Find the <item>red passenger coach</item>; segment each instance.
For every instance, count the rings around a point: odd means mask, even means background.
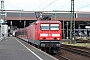
[[[33,23],[29,26],[23,29],[16,32],[16,36],[17,36],[24,39],[24,40],[28,40],[27,41],[32,43],[36,45],[43,50],[44,50],[48,52],[58,52],[56,51],[60,50],[62,37],[62,23],[59,21],[44,20],[43,20],[41,21],[37,21]],[[23,31],[22,30],[24,31],[20,34],[19,33],[19,32]]]

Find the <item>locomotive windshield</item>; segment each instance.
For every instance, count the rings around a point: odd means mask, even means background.
[[[50,30],[59,30],[59,24],[50,24]]]
[[[49,30],[49,24],[41,24],[40,27],[41,30]]]
[[[41,30],[59,30],[59,24],[41,24],[40,27]]]

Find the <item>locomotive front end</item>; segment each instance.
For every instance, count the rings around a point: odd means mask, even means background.
[[[43,50],[45,50],[49,52],[56,52],[60,50],[62,37],[62,28],[60,22],[54,22],[50,21],[48,22],[40,23],[40,37],[39,35],[40,41],[40,48]]]

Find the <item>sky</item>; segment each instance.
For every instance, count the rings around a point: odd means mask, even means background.
[[[22,9],[26,11],[48,11],[57,10],[61,10],[62,12],[62,10],[66,11],[69,10],[70,12],[71,8],[71,0],[4,0],[4,9],[9,10],[22,10]],[[74,0],[75,8],[74,7],[75,11],[90,11],[90,0]],[[0,4],[1,6],[1,2]]]

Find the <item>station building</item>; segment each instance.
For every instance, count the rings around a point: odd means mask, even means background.
[[[69,11],[56,11],[58,12],[52,11],[31,11],[17,10],[5,10],[4,13],[5,14],[3,18],[4,18],[4,20],[8,26],[12,27],[21,28],[28,26],[31,22],[37,21],[37,18],[35,17],[37,17],[35,13],[37,12],[41,12],[42,14],[49,15],[51,16],[51,20],[58,20],[62,22],[64,32],[65,31],[67,31],[67,26],[69,30],[70,28],[70,20],[71,12]],[[90,28],[90,12],[77,11],[73,12],[75,13],[75,27],[76,31],[80,30],[78,31],[83,31],[83,33],[88,30],[89,32]],[[64,34],[67,35],[67,33]]]

